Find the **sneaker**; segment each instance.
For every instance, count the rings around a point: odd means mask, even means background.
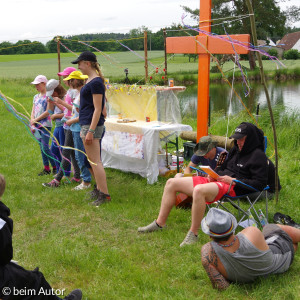
[[[59,187],[60,183],[58,180],[54,179],[48,183],[43,183],[42,185],[45,187],[50,187],[54,188]]]
[[[85,200],[89,201],[93,200],[97,200],[98,196],[100,191],[98,190],[96,185],[94,185],[94,189],[86,195],[86,196]]]
[[[76,289],[74,290],[67,295],[64,299],[65,300],[81,300],[82,298],[82,293],[80,289]]]
[[[143,233],[148,233],[156,231],[159,231],[166,227],[165,226],[163,227],[159,226],[156,222],[156,220],[153,221],[153,222],[148,225],[144,227],[140,227],[138,228],[138,232]]]
[[[89,182],[88,185],[84,184],[83,180],[81,183],[82,184],[80,184],[71,190],[82,190],[87,189],[91,187],[91,185]]]
[[[196,243],[198,240],[198,236],[197,236],[191,231],[189,231],[186,236],[182,243],[181,242],[180,247],[187,245],[190,245]]]
[[[74,177],[72,177],[71,180],[71,182],[76,183],[80,183],[81,181],[80,177],[79,179]]]
[[[103,204],[111,201],[111,198],[109,194],[106,194],[100,191],[99,190],[98,198],[94,202],[90,203],[90,205],[98,207],[99,206]]]
[[[53,168],[52,170],[52,174],[54,174],[54,175],[58,173],[58,172],[57,168]]]
[[[296,228],[300,229],[300,224],[297,224],[289,215],[285,215],[278,212],[274,215],[273,219],[275,223],[285,225],[291,226]]]
[[[51,174],[51,170],[42,169],[44,170],[42,171],[38,174],[38,176],[42,176]]]

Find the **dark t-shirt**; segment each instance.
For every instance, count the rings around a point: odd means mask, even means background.
[[[95,110],[93,102],[93,94],[101,94],[103,95],[102,102],[102,110],[103,110],[105,102],[105,88],[102,80],[100,77],[96,77],[89,82],[85,85],[82,88],[80,92],[80,101],[79,120],[79,124],[82,125],[89,125],[91,124],[94,111]],[[100,126],[104,124],[105,120],[105,119],[102,113],[99,120],[96,126]]]
[[[214,170],[216,167],[217,162],[219,158],[220,153],[226,151],[224,152],[228,152],[226,150],[220,147],[216,147],[216,155],[213,160],[207,159],[202,156],[198,156],[194,154],[191,159],[191,162],[195,164],[196,165],[205,165],[209,166]]]

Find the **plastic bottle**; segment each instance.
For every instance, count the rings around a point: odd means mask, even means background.
[[[263,227],[268,224],[268,220],[267,219],[263,213],[261,209],[259,209],[259,219],[262,226]]]
[[[248,221],[248,225],[250,226],[257,227],[257,224],[255,220],[250,211],[249,210]]]

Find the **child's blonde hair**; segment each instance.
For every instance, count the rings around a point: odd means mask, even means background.
[[[0,199],[4,193],[5,189],[6,183],[4,176],[1,174],[0,175]]]

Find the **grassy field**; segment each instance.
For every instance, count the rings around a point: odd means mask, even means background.
[[[31,55],[0,55],[0,70],[1,68],[0,78],[11,78],[9,79],[20,78],[33,79],[36,75],[41,74],[45,75],[49,78],[57,78],[58,66],[57,54],[39,54]],[[129,52],[105,53],[97,53],[98,59],[105,77],[110,79],[111,82],[125,79],[124,69],[128,67],[129,73],[129,79],[135,82],[144,80],[145,73],[144,62],[140,57],[144,56],[143,51],[137,51],[136,54]],[[189,62],[188,57],[181,54],[168,56],[168,75],[180,81],[197,80],[198,62]],[[164,74],[164,51],[148,51],[149,65],[148,74],[159,82]],[[71,65],[71,61],[75,59],[75,55],[71,53],[61,53],[61,69]],[[283,61],[288,70],[300,69],[300,60]],[[272,74],[276,71],[277,67],[276,63],[269,61],[264,61],[264,69]],[[223,71],[230,76],[232,72],[233,66],[233,62],[226,62],[223,67]],[[222,74],[216,73],[210,76],[220,81]],[[246,67],[250,67],[248,61],[241,61],[241,64]],[[158,67],[158,74],[154,73]],[[216,63],[211,63],[212,68]]]
[[[71,186],[65,185],[57,189],[45,189],[41,183],[51,181],[52,176],[38,177],[37,173],[42,169],[42,161],[38,145],[29,135],[22,124],[5,109],[4,105],[0,100],[0,172],[6,176],[7,188],[2,201],[10,207],[14,221],[14,234],[13,238],[14,258],[25,268],[32,269],[38,266],[54,289],[65,288],[67,292],[75,288],[82,288],[85,299],[93,300],[106,299],[273,299],[299,299],[300,279],[300,255],[296,255],[294,263],[287,273],[258,280],[254,284],[232,285],[223,293],[213,290],[200,261],[200,246],[209,241],[208,237],[200,233],[198,244],[183,248],[179,247],[189,228],[191,218],[190,211],[174,209],[169,217],[167,231],[145,235],[137,234],[137,227],[152,222],[157,216],[163,189],[166,179],[161,177],[155,185],[148,185],[145,179],[137,175],[125,173],[107,168],[108,184],[113,202],[98,208],[90,207],[85,200],[85,191],[76,192],[71,190]],[[278,106],[275,111],[280,157],[279,166],[282,189],[278,204],[271,200],[269,204],[269,222],[276,211],[291,215],[298,223],[300,219],[299,147],[300,143],[300,124],[299,113],[286,112]],[[1,91],[23,105],[30,112],[35,89],[27,83],[29,78],[43,72],[37,71],[41,61],[47,71],[48,60],[38,60],[33,69],[32,59],[28,65],[28,73],[24,73],[24,79],[19,79],[7,65],[10,75],[0,80]],[[209,129],[212,134],[224,135],[226,131],[226,121],[216,113],[212,120],[213,127]],[[272,137],[268,113],[264,110],[260,123],[267,136]],[[248,117],[242,113],[230,119],[230,133],[242,120],[249,121]],[[186,118],[183,122],[196,128],[196,120]],[[27,62],[13,62],[21,73],[20,65]],[[272,156],[274,150],[269,146],[267,155]],[[18,104],[13,104],[19,112],[24,112]],[[258,207],[264,209],[264,204],[259,202]],[[66,56],[63,61],[70,61]],[[54,65],[52,76],[56,71]],[[52,73],[44,73],[50,77]]]

